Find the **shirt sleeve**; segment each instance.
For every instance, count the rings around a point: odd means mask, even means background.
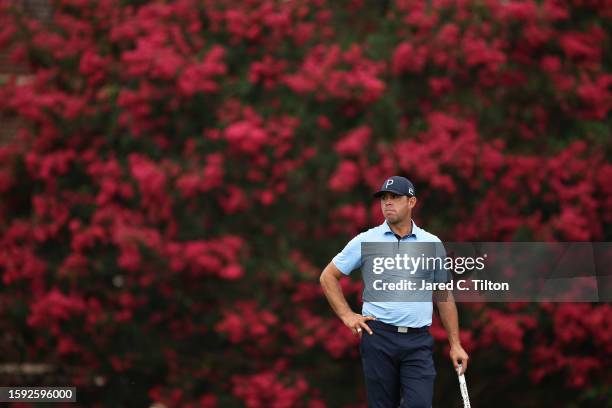
[[[446,251],[444,246],[442,242],[435,242],[436,253],[436,257],[441,259],[441,263],[435,263],[441,265],[441,267],[434,270],[434,282],[439,283],[447,283],[451,281],[451,275],[450,271],[445,266]]]
[[[347,244],[332,260],[335,266],[345,275],[350,275],[352,271],[362,266],[361,251],[362,234],[359,234],[350,241]]]

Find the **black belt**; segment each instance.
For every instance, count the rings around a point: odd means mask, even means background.
[[[424,332],[429,330],[429,326],[425,326],[416,328],[412,327],[406,327],[390,325],[377,320],[371,320],[366,323],[373,329],[379,329],[392,332],[399,333],[405,333]]]

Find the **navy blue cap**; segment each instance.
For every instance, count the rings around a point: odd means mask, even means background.
[[[412,182],[406,178],[401,176],[392,176],[385,180],[380,190],[374,194],[374,197],[379,197],[386,192],[390,192],[399,195],[415,196],[415,190],[414,186]]]

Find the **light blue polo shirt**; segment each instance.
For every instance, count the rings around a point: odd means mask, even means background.
[[[334,257],[332,261],[337,268],[345,275],[350,275],[354,270],[363,267],[363,262],[361,255],[361,242],[433,242],[440,243],[441,241],[438,237],[420,228],[412,220],[412,233],[399,240],[386,221],[380,225],[362,233],[356,236],[345,246],[343,250]],[[430,326],[432,322],[433,302],[419,301],[421,302],[364,302],[362,312],[363,316],[373,316],[382,322],[396,326],[417,327]],[[436,281],[449,281],[449,276],[446,271],[436,271],[442,275],[436,276]]]

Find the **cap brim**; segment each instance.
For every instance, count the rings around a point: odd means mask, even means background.
[[[390,189],[384,189],[386,190],[381,190],[375,193],[373,196],[377,198],[381,196],[385,193],[389,192],[400,196],[404,195],[411,196],[408,194],[402,193],[396,190]]]

